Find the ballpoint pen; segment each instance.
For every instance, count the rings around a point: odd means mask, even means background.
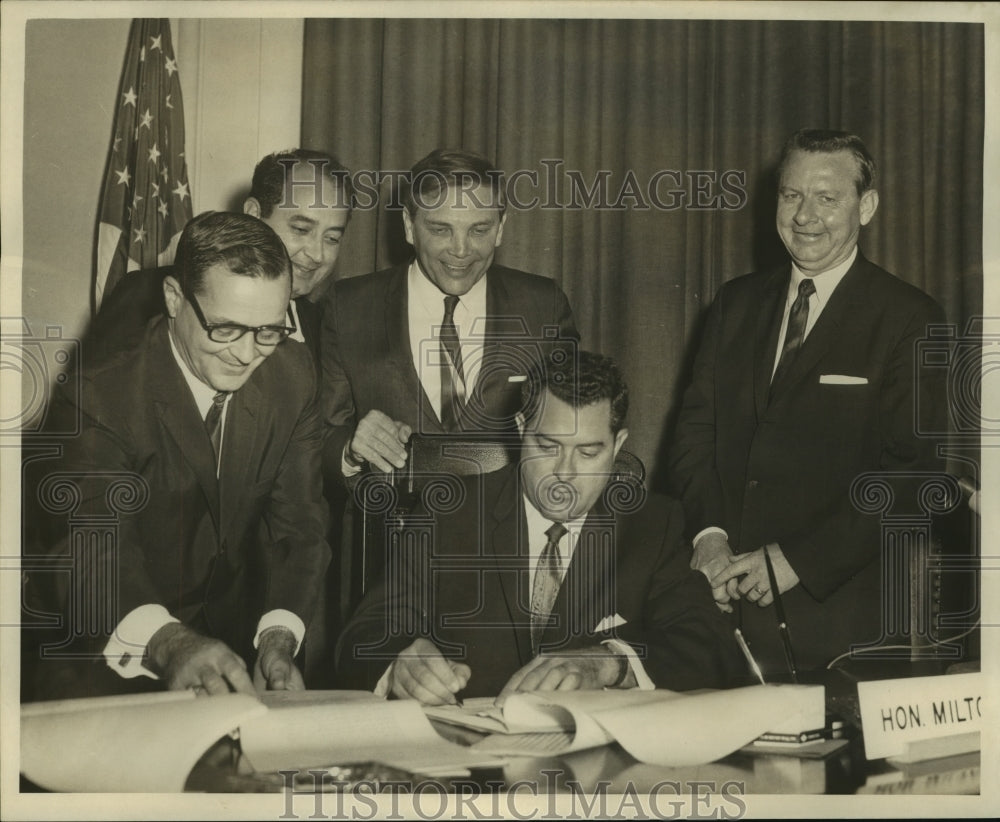
[[[772,562],[766,545],[763,549],[769,582],[774,602],[775,612],[778,624],[778,630],[786,659],[786,662],[794,683],[798,683],[797,671],[786,618],[780,592],[777,584]]]
[[[740,609],[739,616],[740,625],[734,629],[734,634],[738,645],[746,660],[750,668],[761,684],[766,684],[759,665],[750,650],[741,630],[742,620],[742,602],[738,602],[736,606]]]

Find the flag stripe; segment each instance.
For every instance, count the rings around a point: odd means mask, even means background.
[[[185,156],[183,109],[179,73],[173,51],[168,19],[137,19],[132,22],[115,112],[114,127],[100,205],[100,221],[95,258],[95,295],[97,306],[128,271],[172,263],[177,236],[192,215]]]

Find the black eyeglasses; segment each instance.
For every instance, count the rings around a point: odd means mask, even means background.
[[[190,293],[187,297],[191,304],[200,323],[212,341],[220,343],[229,343],[234,342],[242,337],[248,332],[252,332],[256,343],[263,346],[272,346],[277,344],[297,330],[293,319],[291,327],[274,325],[251,327],[233,323],[208,323],[200,306],[194,295]]]

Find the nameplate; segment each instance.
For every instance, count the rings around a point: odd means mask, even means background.
[[[984,681],[982,673],[974,673],[863,682],[857,684],[866,758],[873,759],[905,755],[912,743],[982,731]]]

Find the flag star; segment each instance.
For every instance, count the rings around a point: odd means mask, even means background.
[[[152,187],[152,192],[153,196],[159,196],[159,184],[153,180],[151,180],[150,183]]]
[[[123,94],[124,99],[123,106],[131,104],[131,105],[135,106],[137,97],[134,91],[134,87],[130,86],[129,90]]]
[[[118,176],[118,184],[122,184],[128,186],[131,178],[130,173],[127,166],[120,171],[114,171]]]
[[[158,35],[151,39],[151,43],[150,50],[157,49],[162,49],[161,44],[161,39],[162,35]]]
[[[151,114],[148,108],[147,108],[143,115],[141,120],[140,127],[150,127],[153,119]]]
[[[165,182],[169,183],[169,176],[168,169],[164,164],[160,170],[160,175],[164,178]]]
[[[166,107],[173,110],[173,106],[171,102],[171,95],[167,93],[165,100]]]
[[[144,198],[136,193],[133,198],[132,206],[134,209],[138,209],[139,202],[141,202]]]
[[[150,162],[156,164],[161,153],[158,149],[155,142],[149,150],[148,154]],[[153,185],[156,186],[155,182]],[[156,193],[154,190],[154,194]]]
[[[144,241],[146,232],[145,229],[141,228],[134,230],[135,238],[135,243],[141,243]]]
[[[121,140],[122,139],[120,135],[116,135],[114,141],[113,152],[116,154],[120,146]]]
[[[142,46],[140,50],[140,54],[139,58],[140,62],[144,62],[145,58],[145,53],[146,51],[145,46]]]
[[[183,203],[185,197],[189,197],[190,196],[187,189],[187,183],[178,182],[177,187],[173,191],[173,193],[180,197]]]
[[[157,209],[163,218],[167,218],[168,214],[168,204],[164,201],[160,200]]]
[[[176,61],[172,58],[167,57],[165,61],[165,68],[168,74],[168,77],[171,77],[173,73],[177,71],[178,69]]]

